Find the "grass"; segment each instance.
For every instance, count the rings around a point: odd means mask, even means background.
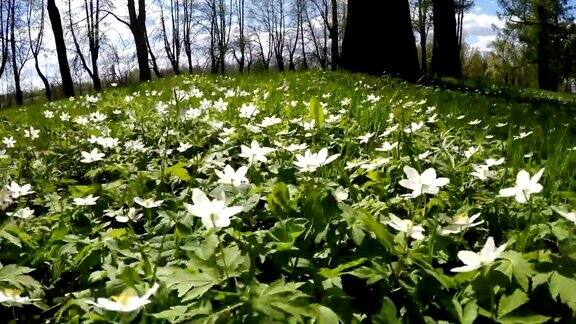
[[[419,322],[425,319],[469,323],[477,319],[510,323],[576,319],[576,286],[572,211],[576,206],[574,191],[576,98],[570,96],[510,89],[419,86],[388,79],[337,72],[303,72],[220,76],[198,75],[164,79],[133,87],[112,89],[95,96],[0,111],[0,138],[15,138],[15,147],[5,147],[0,185],[29,184],[34,192],[18,196],[6,186],[0,192],[2,223],[0,230],[0,292],[8,295],[12,288],[33,300],[8,299],[1,304],[12,308],[7,316],[25,321],[164,322],[307,322]],[[406,197],[407,166],[419,173],[431,168],[450,181],[418,197]],[[542,191],[536,189],[525,204],[499,195],[501,189],[514,186],[519,170],[533,175],[543,168]],[[462,265],[461,250],[478,251],[492,239],[506,250],[470,272],[454,274],[451,270]],[[239,207],[228,224],[212,230],[218,211],[201,219],[200,215],[209,208],[200,191],[219,203]],[[126,312],[113,311],[94,298],[108,298],[124,307],[131,296],[151,290],[150,303]],[[217,175],[227,165],[247,168],[245,176],[250,185],[234,186]],[[250,162],[244,156],[252,141],[276,150],[266,155],[268,161]],[[318,155],[306,160],[305,149],[315,153],[324,149],[335,159],[304,172],[294,162],[322,163]],[[463,227],[450,236],[442,233],[453,223],[479,213],[481,223]],[[504,163],[490,167],[489,179],[481,180],[471,174],[475,167],[503,157]],[[105,155],[89,164],[81,161],[94,148]],[[247,117],[238,116],[254,104],[260,113]],[[275,125],[263,126],[264,117],[279,117]],[[148,207],[136,198],[151,199],[159,204]],[[82,204],[85,197],[99,197],[93,204]],[[39,131],[38,138],[30,138],[30,127]],[[413,235],[420,225],[425,238]],[[33,216],[25,216],[26,208],[34,210]],[[377,150],[387,141],[390,149]],[[305,145],[299,148],[287,149],[288,145]]]

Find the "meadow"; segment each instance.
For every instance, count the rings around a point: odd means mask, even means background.
[[[6,321],[73,323],[231,323],[471,323],[476,322],[523,323],[576,322],[576,194],[574,169],[576,162],[576,98],[536,91],[523,92],[500,89],[447,88],[413,85],[390,79],[338,72],[295,73],[218,76],[190,75],[156,81],[129,88],[114,88],[98,94],[0,112],[0,263],[0,312]]]

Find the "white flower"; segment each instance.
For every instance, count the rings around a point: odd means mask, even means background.
[[[475,171],[470,174],[483,181],[484,181],[490,178],[494,178],[495,176],[495,172],[491,170],[490,170],[488,165],[473,165],[474,170]]]
[[[522,139],[532,134],[533,132],[534,131],[531,131],[527,132],[522,132],[518,135],[513,136],[514,141],[515,140]]]
[[[39,299],[31,299],[28,297],[24,297],[20,296],[21,292],[19,290],[15,289],[6,288],[1,290],[0,291],[0,303],[5,303],[9,305],[14,304],[26,304]]]
[[[118,222],[122,223],[126,223],[130,221],[136,222],[138,220],[142,217],[142,213],[138,213],[136,208],[132,207],[130,207],[126,212],[123,207],[118,210],[106,210],[105,213],[106,216],[115,218]]]
[[[49,110],[45,110],[44,112],[43,110],[43,116],[44,114],[45,118],[50,119],[54,117],[54,113],[53,112]]]
[[[510,197],[514,196],[516,201],[520,203],[526,203],[529,199],[531,194],[539,193],[544,188],[538,182],[543,174],[545,168],[541,168],[532,178],[526,170],[520,170],[517,175],[516,180],[516,185],[513,187],[502,189],[498,192],[500,197]]]
[[[464,151],[463,155],[468,159],[469,159],[476,153],[480,150],[480,147],[476,147],[472,146],[473,147],[469,147],[466,151]]]
[[[34,216],[34,210],[29,208],[30,207],[24,207],[26,208],[22,208],[12,213],[6,213],[10,216],[11,216],[24,219],[28,219]]]
[[[187,143],[180,143],[179,147],[177,149],[178,152],[182,153],[186,151],[190,148],[192,147],[192,145]]]
[[[575,224],[576,224],[576,213],[574,212],[570,212],[554,207],[552,207],[552,209],[567,220]]]
[[[230,217],[231,217],[241,212],[243,208],[240,206],[227,207],[224,194],[222,192],[220,197],[211,201],[202,190],[195,188],[192,193],[192,197],[193,205],[184,203],[188,212],[194,216],[201,218],[202,223],[207,229],[228,227],[230,224]]]
[[[241,152],[239,156],[243,157],[248,159],[250,163],[254,163],[255,161],[266,162],[268,161],[266,155],[274,151],[274,148],[265,147],[261,147],[257,141],[253,140],[250,147],[242,145],[241,148]]]
[[[136,295],[132,289],[126,290],[119,295],[118,296],[114,296],[110,299],[106,298],[99,298],[94,302],[89,300],[85,302],[90,304],[102,309],[111,311],[120,312],[130,312],[138,310],[151,302],[149,298],[158,290],[159,286],[156,282],[142,297]]]
[[[243,104],[240,109],[240,113],[239,116],[245,118],[251,118],[256,116],[259,112],[258,107],[253,104]]]
[[[428,150],[426,151],[422,153],[421,153],[417,156],[418,160],[423,160],[429,157],[433,152],[432,152]]]
[[[470,125],[476,125],[481,123],[481,120],[477,119],[473,120],[467,123]]]
[[[505,158],[501,158],[497,160],[495,159],[490,158],[485,161],[485,162],[488,167],[497,166],[503,164],[505,162]]]
[[[88,152],[82,151],[81,154],[83,158],[79,162],[85,163],[89,163],[96,162],[102,160],[105,155],[105,154],[101,152],[96,148],[95,148],[90,152]]]
[[[12,198],[16,199],[22,196],[26,196],[35,192],[31,190],[32,188],[30,184],[25,184],[21,186],[13,180],[10,185],[7,186],[7,188],[10,192],[12,196]]]
[[[384,137],[389,136],[389,135],[397,130],[399,126],[399,124],[395,124],[395,125],[388,127],[385,131],[380,137]]]
[[[25,136],[27,138],[29,138],[33,140],[39,138],[39,136],[40,130],[34,129],[34,127],[30,126],[29,129],[24,130]]]
[[[473,222],[480,216],[480,212],[470,217],[466,214],[457,215],[453,217],[447,226],[442,228],[440,232],[441,235],[455,234],[459,233],[468,228],[476,226],[481,224],[485,221],[482,220],[478,222]]]
[[[349,196],[349,190],[347,189],[345,189],[341,186],[337,187],[332,193],[335,199],[339,202],[345,201]]]
[[[139,197],[135,197],[133,200],[134,202],[143,207],[148,209],[152,208],[156,208],[160,206],[163,202],[163,200],[157,200],[157,201],[152,198],[144,199]]]
[[[239,187],[246,184],[249,184],[249,180],[245,177],[249,167],[244,166],[240,167],[235,171],[230,165],[226,165],[223,171],[215,170],[216,175],[219,177],[218,183],[226,184],[230,184],[236,187]]]
[[[387,141],[385,141],[380,148],[376,148],[376,151],[387,152],[392,150],[398,146],[398,142],[390,143]]]
[[[424,122],[414,123],[416,122],[411,122],[411,125],[408,127],[407,127],[404,129],[405,133],[413,133],[419,130],[423,127],[424,127]]]
[[[424,239],[424,234],[422,233],[426,230],[422,226],[416,225],[410,220],[403,220],[392,214],[390,214],[390,220],[387,224],[393,228],[399,231],[406,233],[407,236],[411,237],[416,240]]]
[[[73,199],[73,203],[78,206],[91,206],[96,204],[96,201],[100,198],[97,196],[95,197],[91,194],[84,198],[75,198]]]
[[[281,119],[274,116],[272,117],[265,117],[260,124],[261,125],[259,126],[264,128],[276,125],[282,122],[282,120]]]
[[[432,168],[427,169],[420,175],[417,170],[408,166],[404,166],[403,170],[408,179],[401,180],[399,184],[404,187],[413,191],[413,192],[404,196],[411,198],[415,198],[423,194],[429,193],[430,194],[436,194],[439,192],[439,188],[448,184],[450,179],[446,178],[437,178],[436,171]]]
[[[11,136],[9,137],[4,137],[2,141],[8,149],[9,148],[13,148],[15,146],[16,142],[16,140]]]
[[[451,269],[452,272],[467,272],[475,270],[490,264],[500,257],[501,253],[505,250],[506,244],[501,245],[500,247],[496,248],[493,238],[489,237],[486,242],[484,246],[479,253],[471,251],[462,251],[458,252],[458,258],[466,265]]]
[[[364,144],[369,142],[370,140],[375,134],[370,132],[356,138],[358,139],[360,144]]]
[[[317,153],[312,153],[309,148],[303,155],[299,154],[296,157],[297,161],[293,163],[301,170],[298,172],[313,172],[320,167],[328,164],[332,162],[341,155],[337,154],[328,157],[328,152],[327,148],[323,148]]]

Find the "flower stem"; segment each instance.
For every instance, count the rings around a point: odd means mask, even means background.
[[[530,200],[528,200],[529,206],[529,211],[528,222],[523,234],[523,240],[522,251],[525,251],[528,243],[528,239],[533,219],[533,214],[532,201]]]
[[[220,250],[221,257],[223,264],[223,274],[225,277],[224,276],[225,281],[229,276],[227,272],[227,265],[225,257],[223,245],[221,239],[219,235],[217,235],[218,243]]]
[[[497,318],[496,313],[495,306],[495,302],[494,287],[491,280],[490,279],[490,266],[485,266],[483,273],[485,279],[488,286],[490,301],[490,308],[491,318],[495,323]]]

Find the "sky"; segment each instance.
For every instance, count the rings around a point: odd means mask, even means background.
[[[489,51],[489,45],[496,37],[496,32],[492,26],[503,27],[503,22],[498,19],[497,15],[498,5],[496,0],[476,0],[474,8],[464,16],[464,27],[467,41],[469,45],[482,51]]]
[[[465,15],[464,26],[464,31],[467,43],[472,47],[476,48],[482,51],[489,51],[491,42],[496,38],[496,32],[493,27],[502,27],[503,23],[498,18],[496,13],[498,9],[497,0],[476,0],[474,8]],[[105,28],[112,38],[115,44],[120,43],[125,44],[120,50],[128,62],[132,54],[131,37],[129,31],[123,24],[119,23],[113,19],[108,19],[106,23]],[[51,82],[58,82],[59,78],[56,57],[53,53],[53,48],[46,49],[52,54],[45,54],[40,56],[41,65]],[[31,60],[24,69],[23,88],[28,89],[41,87],[40,80],[36,77],[33,68],[33,63]],[[6,92],[6,89],[10,87],[10,81],[3,77],[0,81],[0,93]],[[51,44],[47,47],[53,47],[53,37],[50,32],[46,32],[45,44]],[[66,7],[64,0],[57,0],[63,15]],[[118,6],[118,15],[123,15],[125,10],[125,6]],[[161,44],[156,50],[160,54],[163,50]],[[134,64],[126,67],[128,69],[136,68]]]

